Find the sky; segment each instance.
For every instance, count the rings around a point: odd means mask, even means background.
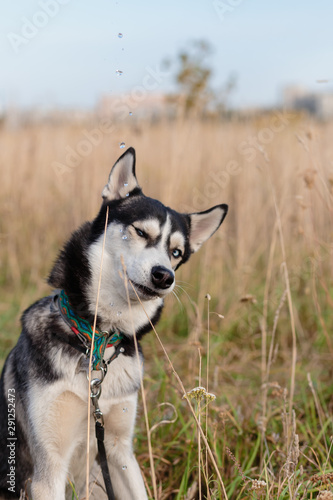
[[[333,3],[329,0],[170,0],[168,2],[124,0],[7,0],[1,5],[0,28],[0,106],[79,108],[92,109],[102,94],[138,93],[140,86],[153,93],[171,92],[175,87],[173,69],[166,70],[161,63],[166,59],[175,60],[180,50],[189,46],[192,40],[206,39],[214,50],[206,62],[213,70],[212,86],[221,88],[231,75],[235,75],[237,84],[229,102],[235,108],[278,105],[281,101],[282,89],[288,85],[300,85],[318,92],[333,90],[333,31],[332,27]]]

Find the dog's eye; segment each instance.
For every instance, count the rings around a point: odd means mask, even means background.
[[[176,259],[180,258],[182,255],[182,251],[179,249],[174,249],[172,252],[172,256]]]
[[[138,236],[142,237],[143,238],[147,238],[147,234],[143,231],[140,229],[133,226]]]

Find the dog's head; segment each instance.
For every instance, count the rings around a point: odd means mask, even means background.
[[[104,254],[112,271],[112,286],[116,285],[120,293],[125,294],[132,300],[151,300],[158,297],[162,298],[172,291],[175,285],[175,271],[182,264],[187,261],[192,253],[197,251],[205,241],[209,239],[219,227],[227,214],[228,207],[224,203],[203,212],[190,214],[181,214],[165,206],[160,202],[145,196],[139,186],[135,173],[135,152],[133,148],[129,148],[118,160],[111,170],[108,181],[102,192],[103,202],[101,210],[93,225],[93,237],[98,244],[93,245],[92,255],[96,254],[97,260],[101,255],[101,241],[104,231],[107,206],[109,211]],[[125,271],[127,279],[123,280]]]
[[[165,206],[160,202],[145,196],[142,192],[135,175],[135,151],[130,147],[118,160],[112,168],[107,183],[102,192],[103,202],[99,213],[93,222],[85,224],[72,235],[57,259],[49,278],[49,282],[52,286],[65,289],[74,308],[82,315],[91,318],[94,314],[97,295],[99,295],[98,308],[98,316],[101,323],[106,326],[112,324],[127,331],[132,330],[124,319],[130,300],[132,306],[139,305],[135,313],[136,325],[141,330],[148,321],[139,302],[145,302],[145,310],[150,317],[157,320],[163,303],[163,298],[175,288],[175,270],[190,258],[191,253],[196,252],[206,240],[210,238],[219,227],[227,214],[227,205],[222,204],[200,213],[185,214],[179,213]]]

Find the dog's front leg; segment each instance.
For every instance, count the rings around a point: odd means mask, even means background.
[[[74,451],[78,444],[84,437],[85,428],[82,424],[86,416],[86,404],[74,394],[68,391],[64,392],[53,398],[50,388],[47,394],[46,389],[38,391],[38,399],[31,408],[32,417],[31,422],[32,427],[30,441],[31,452],[34,464],[34,471],[31,486],[31,496],[33,500],[65,500],[65,491],[70,461]],[[35,408],[39,408],[38,413]]]
[[[137,393],[122,402],[112,406],[110,411],[105,417],[105,441],[111,478],[114,491],[117,500],[147,500],[147,495],[140,469],[132,450],[132,443],[134,426],[136,415]]]

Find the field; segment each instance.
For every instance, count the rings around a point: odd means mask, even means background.
[[[155,500],[174,499],[327,499],[333,498],[333,315],[332,248],[333,220],[333,123],[317,123],[304,116],[281,113],[272,113],[250,119],[225,122],[192,120],[187,121],[140,123],[130,119],[111,130],[92,120],[81,124],[50,124],[0,129],[0,264],[0,366],[15,343],[20,331],[19,317],[24,308],[50,290],[44,282],[60,247],[74,229],[97,213],[101,199],[100,194],[112,165],[122,151],[120,143],[134,146],[137,152],[137,177],[145,193],[180,211],[200,211],[219,203],[227,203],[230,211],[220,230],[178,273],[177,297],[169,296],[157,332],[172,363],[171,367],[154,332],[146,336],[142,342],[146,360],[144,383],[156,480]],[[146,427],[141,402],[135,438],[135,450],[152,498],[154,489],[148,450]],[[205,394],[189,400],[207,438],[222,481],[198,434],[194,418],[182,391],[178,376],[187,392],[202,385],[217,398],[209,404]]]

